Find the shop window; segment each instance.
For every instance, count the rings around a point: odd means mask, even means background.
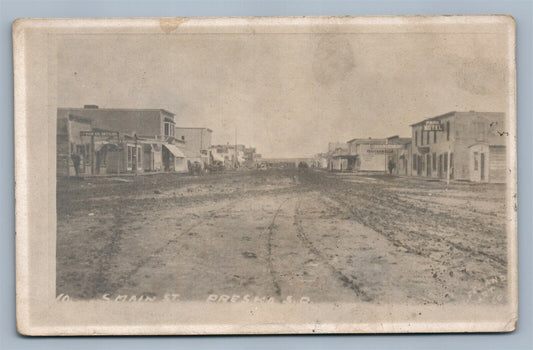
[[[450,139],[450,123],[448,120],[446,123],[446,140],[449,141]]]
[[[164,125],[164,135],[167,137],[176,135],[175,134],[175,128],[173,123],[169,122],[165,122]]]
[[[415,146],[419,145],[418,144],[418,131],[415,131]]]
[[[435,130],[433,133],[433,142],[436,143],[437,143],[437,133]]]
[[[454,174],[454,162],[453,153],[450,153],[450,178],[453,178]]]
[[[479,162],[478,158],[479,156],[478,152],[474,152],[474,170],[477,171],[479,167]]]
[[[142,149],[139,145],[139,147],[137,147],[137,157],[138,155],[137,164],[137,169],[142,169]]]
[[[420,142],[421,140],[421,144],[423,147],[424,143],[424,138],[423,129],[421,132]]]
[[[428,141],[425,143],[429,145],[430,143],[430,133],[428,130],[426,137],[426,141]]]
[[[433,153],[432,156],[432,163],[433,171],[436,171],[436,153]]]
[[[131,168],[132,166],[132,148],[131,146],[127,146],[128,155],[127,158],[127,168]]]
[[[445,170],[443,171],[447,172],[448,166],[448,154],[446,153],[444,153],[444,168]]]
[[[412,158],[412,169],[415,170],[417,169],[417,155],[414,155]]]

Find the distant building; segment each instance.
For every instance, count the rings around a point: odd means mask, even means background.
[[[237,168],[245,164],[245,160],[244,151],[246,147],[243,145],[230,145],[229,143],[225,145],[215,145],[211,146],[211,153],[213,161],[220,162],[227,168]]]
[[[211,155],[213,160],[218,162],[222,162],[227,168],[240,168],[238,167],[254,168],[256,164],[261,158],[261,154],[256,154],[256,148],[252,147],[247,147],[241,144],[235,145],[228,144],[224,145],[217,145],[211,146]]]
[[[175,135],[176,139],[185,143],[185,147],[189,155],[194,158],[200,158],[200,160],[204,166],[210,164],[211,157],[210,153],[212,137],[212,130],[208,128],[198,127],[175,127]]]
[[[411,172],[413,176],[419,176],[446,179],[448,175],[452,179],[479,182],[506,182],[506,129],[504,113],[471,111],[469,112],[452,112],[426,119],[411,125],[412,131],[412,151]]]
[[[313,167],[323,169],[327,169],[328,165],[328,154],[326,153],[320,153],[313,156]]]
[[[409,166],[409,162],[411,158],[411,138],[407,137],[400,137],[396,135],[396,136],[389,137],[385,140],[387,141],[385,148],[391,152],[386,154],[386,159],[387,171],[393,175],[398,175],[405,176],[409,175],[410,168]]]
[[[256,149],[253,147],[246,148],[246,146],[243,151],[244,164],[243,165],[248,168],[252,168],[255,167],[256,159],[255,154],[256,156]]]
[[[328,143],[328,149],[327,158],[328,164],[327,168],[331,171],[348,171],[349,155],[349,145],[346,143],[342,143],[336,142],[334,143]]]

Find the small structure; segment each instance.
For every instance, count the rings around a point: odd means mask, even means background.
[[[185,143],[188,154],[200,155],[200,160],[203,168],[211,163],[212,129],[201,127],[175,127],[175,136],[178,141]]]
[[[215,145],[211,147],[211,153],[213,160],[222,163],[226,169],[234,168],[238,168],[244,165],[246,160],[245,155],[245,145],[230,145],[229,143],[225,145]]]
[[[349,151],[349,146],[347,143],[333,142],[329,142],[328,145],[328,152],[326,156],[327,160],[327,169],[330,171],[346,171],[348,168],[348,161],[346,157],[350,154]]]
[[[328,157],[327,153],[318,153],[320,154],[316,154],[313,158],[313,167],[321,169],[327,169],[328,165]]]
[[[400,137],[396,135],[386,139],[386,149],[390,149],[393,151],[385,156],[388,158],[386,160],[388,169],[390,174],[394,175],[405,176],[409,175],[409,162],[411,158],[411,138],[407,137]]]
[[[355,166],[356,155],[350,154],[349,150],[339,148],[331,154],[330,160],[329,171],[353,171]]]

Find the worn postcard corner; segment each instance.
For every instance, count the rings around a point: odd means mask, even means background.
[[[514,332],[518,316],[517,297],[516,98],[515,21],[510,15],[491,16],[446,16],[78,19],[20,19],[14,22],[17,330],[24,335],[269,334],[493,332]]]

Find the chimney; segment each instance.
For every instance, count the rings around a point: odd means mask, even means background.
[[[98,105],[84,105],[84,107],[82,108],[87,109],[97,109],[99,108]]]

